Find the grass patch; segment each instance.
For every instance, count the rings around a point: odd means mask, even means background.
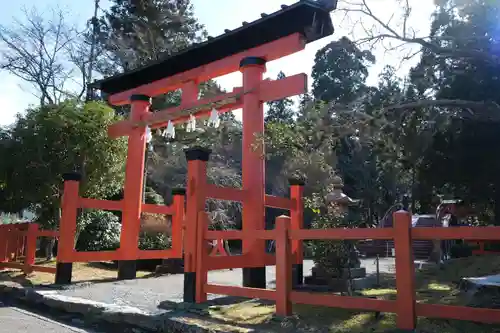
[[[292,317],[281,319],[274,318],[274,306],[260,303],[256,300],[233,305],[218,307],[212,307],[209,311],[212,318],[230,325],[237,325],[245,329],[258,329],[270,332],[304,332],[359,333],[384,333],[396,330],[396,314],[383,314],[377,318],[374,313],[354,311],[344,309],[302,305],[294,305],[293,309],[294,313]],[[418,318],[418,325],[419,332],[462,333],[474,333],[500,332],[500,326],[485,325],[461,321]]]
[[[81,282],[106,282],[116,280],[117,276],[117,269],[110,263],[97,263],[73,263],[72,281],[76,283]],[[41,272],[34,272],[26,276],[22,271],[15,269],[7,269],[0,272],[0,281],[12,281],[20,284],[24,286],[34,286],[54,283],[55,275],[53,274]],[[38,259],[35,264],[50,267],[55,267],[57,262]],[[137,271],[137,277],[140,278],[151,276],[151,272]]]
[[[209,314],[212,319],[234,325],[238,325],[266,331],[287,332],[328,332],[337,333],[346,332],[361,333],[370,332],[377,333],[390,332],[396,329],[396,314],[382,314],[378,317],[374,313],[305,305],[293,305],[293,317],[277,319],[274,315],[275,309],[274,305],[256,300],[222,306],[213,306],[209,308]],[[454,260],[441,267],[428,267],[416,273],[416,295],[419,302],[436,304],[459,305],[466,305],[467,300],[457,287],[461,278],[466,277],[500,274],[500,256],[478,256]],[[460,333],[464,332],[473,333],[500,332],[500,325],[488,325],[454,320],[418,318],[418,328],[420,332]],[[389,276],[383,280],[383,288],[375,289],[369,289],[361,291],[362,296],[367,297],[392,300],[396,299],[395,280]]]

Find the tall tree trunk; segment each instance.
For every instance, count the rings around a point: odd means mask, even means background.
[[[494,203],[494,225],[499,226],[500,226],[500,179],[500,175],[497,174],[495,178]]]
[[[46,239],[46,248],[45,252],[46,260],[48,261],[52,261],[54,257],[55,238],[51,237]],[[54,211],[54,224],[56,225],[60,224],[61,218],[61,212],[60,208],[55,208]]]
[[[415,209],[416,193],[417,192],[416,189],[416,166],[414,165],[411,169],[411,197],[410,210],[413,214],[415,213]]]

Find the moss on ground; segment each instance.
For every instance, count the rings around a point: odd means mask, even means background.
[[[333,333],[350,332],[360,333],[371,332],[377,333],[390,332],[396,329],[396,314],[382,314],[378,316],[374,313],[316,306],[300,305],[293,305],[293,316],[282,319],[276,319],[274,315],[275,307],[267,302],[261,302],[256,299],[244,302],[223,306],[214,306],[209,308],[210,317],[215,320],[265,331],[306,332],[329,332]],[[419,302],[435,304],[460,305],[467,305],[467,298],[458,288],[458,284],[463,277],[491,275],[500,273],[500,256],[482,256],[454,260],[440,268],[436,267],[430,267],[416,273],[416,295]],[[500,332],[500,325],[489,325],[453,320],[418,318],[418,332],[460,333],[464,332],[473,333]],[[396,296],[395,282],[394,278],[388,275],[382,281],[382,287],[377,289],[368,289],[361,292],[363,296],[394,300]]]

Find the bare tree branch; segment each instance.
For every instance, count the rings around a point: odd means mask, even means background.
[[[68,59],[68,53],[74,46],[78,33],[76,29],[65,22],[64,12],[57,10],[51,11],[51,16],[47,18],[43,17],[36,9],[29,10],[23,9],[24,16],[22,20],[15,20],[11,26],[0,25],[0,70],[4,70],[33,86],[41,105],[56,103],[70,95],[65,89],[65,83],[74,77],[74,69],[71,65],[71,59]]]
[[[399,41],[405,44],[417,44],[435,54],[442,57],[458,59],[469,58],[480,59],[487,62],[496,64],[500,64],[500,57],[490,52],[484,52],[483,50],[471,48],[456,48],[439,42],[450,41],[456,39],[450,36],[446,36],[439,38],[427,36],[417,36],[415,31],[409,27],[409,21],[412,10],[409,0],[397,0],[395,4],[399,4],[400,17],[399,24],[394,22],[394,13],[387,22],[380,18],[372,9],[368,4],[368,0],[355,0],[351,1],[345,0],[341,2],[337,11],[344,13],[345,18],[358,17],[358,19],[350,20],[353,24],[353,29],[360,27],[364,33],[363,37],[354,39],[358,45],[368,45],[373,48],[376,44],[383,44],[384,41]],[[370,28],[365,27],[369,22],[373,23]],[[411,57],[415,56],[419,52],[411,54]],[[393,46],[385,49],[394,49]]]

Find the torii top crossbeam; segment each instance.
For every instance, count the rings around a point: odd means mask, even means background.
[[[239,70],[239,62],[247,51],[256,48],[255,52],[248,55],[264,57],[268,62],[299,51],[300,44],[309,43],[333,34],[334,29],[330,16],[330,8],[326,8],[316,1],[308,0],[302,0],[290,6],[282,6],[282,9],[269,15],[263,14],[261,19],[249,23],[245,23],[239,28],[232,30],[228,30],[223,34],[199,44],[194,45],[169,57],[140,68],[94,82],[91,86],[110,96],[109,100],[113,105],[128,104],[130,96],[134,94],[145,94],[153,96],[179,88],[181,82],[194,78],[203,81]],[[302,39],[298,46],[288,42],[287,48],[271,50],[259,46],[273,42],[295,34],[300,34]],[[238,54],[237,60],[230,62],[227,58]],[[220,63],[224,59],[225,67]]]

